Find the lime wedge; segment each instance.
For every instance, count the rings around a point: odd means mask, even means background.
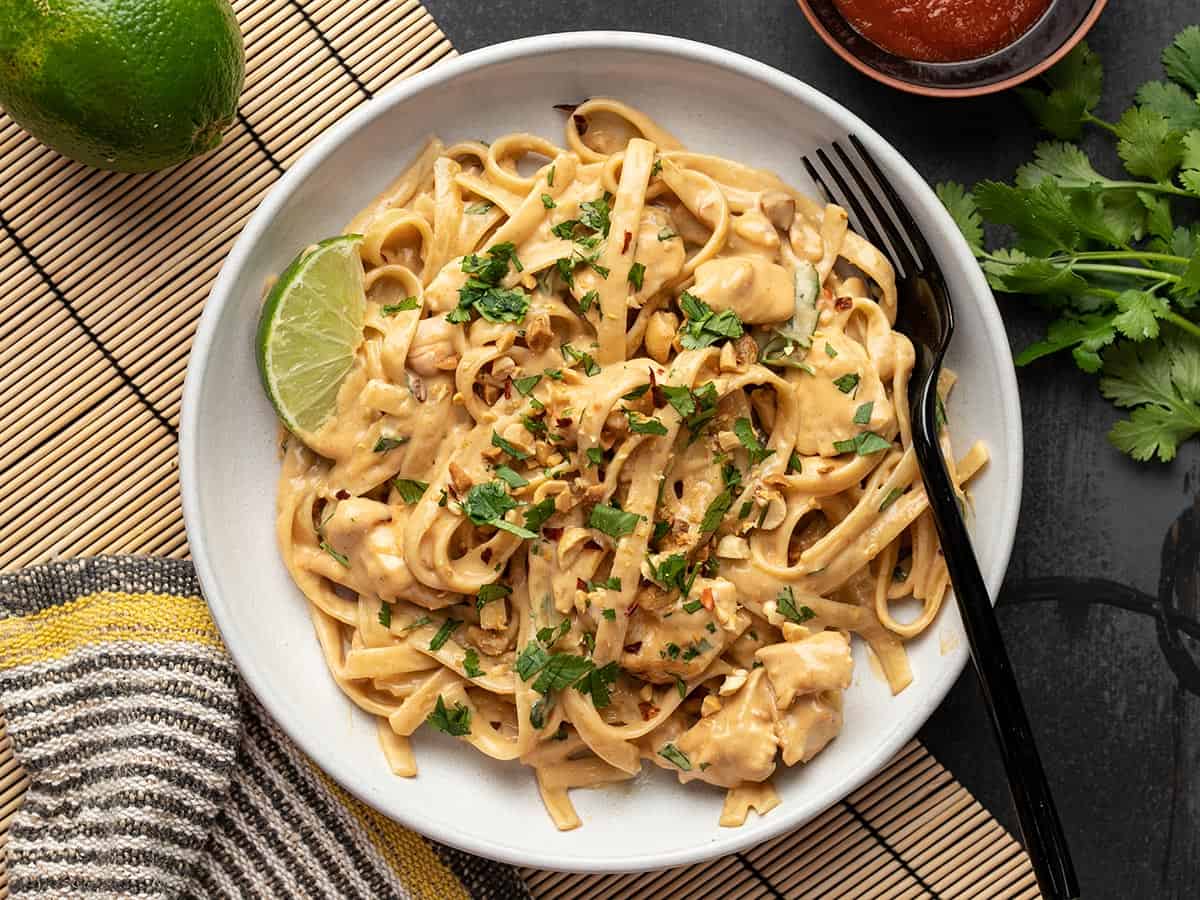
[[[338,391],[351,366],[362,338],[365,309],[364,274],[358,251],[361,235],[343,235],[320,242],[316,247],[302,252],[286,269],[268,294],[261,312],[257,334],[257,361],[264,387],[282,422],[300,438],[317,430],[335,413]]]

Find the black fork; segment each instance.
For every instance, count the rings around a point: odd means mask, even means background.
[[[829,198],[847,210],[857,231],[889,256],[896,270],[899,301],[897,328],[911,339],[917,354],[909,391],[913,444],[970,647],[970,652],[990,714],[1026,845],[1043,895],[1051,900],[1072,900],[1080,894],[1070,855],[1000,631],[940,449],[937,381],[954,326],[953,309],[939,265],[912,217],[862,143],[853,134],[847,138],[861,163],[837,142],[815,152],[817,164],[808,157],[802,158],[807,171]],[[822,171],[827,172],[837,190],[832,190]],[[863,175],[864,166],[874,180]]]

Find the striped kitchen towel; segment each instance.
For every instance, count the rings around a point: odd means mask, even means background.
[[[464,898],[527,898],[528,890],[512,869],[427,841],[357,801],[314,766],[269,718],[241,680],[208,613],[190,564],[178,560],[120,557],[56,563],[0,577],[0,700],[17,755],[33,781],[10,830],[9,879],[13,898],[161,897]]]

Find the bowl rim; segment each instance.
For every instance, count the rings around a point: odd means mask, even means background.
[[[357,799],[413,830],[460,849],[506,863],[567,871],[605,873],[644,871],[699,862],[741,851],[799,827],[830,807],[790,815],[782,808],[755,829],[728,829],[712,841],[695,847],[581,862],[568,853],[542,847],[536,856],[508,845],[423,822],[418,811],[401,809],[366,791],[352,768],[326,749],[313,730],[291,725],[294,715],[272,686],[270,674],[238,640],[234,629],[236,605],[223,601],[203,531],[198,478],[202,441],[197,428],[206,370],[224,307],[240,299],[232,291],[248,258],[296,186],[365,126],[419,92],[455,80],[460,74],[540,54],[586,50],[635,51],[706,64],[765,84],[804,103],[858,137],[912,192],[921,193],[950,238],[949,251],[973,260],[967,274],[983,320],[986,339],[998,356],[1011,362],[1000,369],[997,401],[1007,421],[1018,424],[1004,435],[1003,455],[1012,477],[1002,490],[1005,502],[993,518],[997,530],[991,542],[999,552],[984,576],[994,604],[1013,548],[1020,506],[1023,465],[1023,440],[1018,387],[1006,333],[998,307],[964,239],[923,178],[886,140],[844,106],[790,75],[742,55],[692,40],[637,32],[589,31],[549,34],[518,39],[467,53],[388,87],[348,113],[319,135],[269,191],[248,219],[222,266],[203,310],[190,354],[181,403],[179,449],[182,509],[191,554],[201,588],[214,619],[242,677],[273,719],[308,757]],[[936,674],[912,714],[882,738],[878,746],[836,790],[843,799],[879,772],[916,733],[943,700],[961,672],[967,657],[965,650]]]
[[[811,26],[829,48],[842,59],[860,72],[883,84],[915,95],[945,98],[967,98],[987,95],[1009,89],[1034,78],[1061,60],[1085,37],[1107,5],[1108,0],[1094,0],[1091,8],[1074,31],[1070,33],[1059,47],[1042,59],[1022,71],[994,83],[959,87],[938,87],[900,79],[882,72],[852,53],[830,33],[812,9],[811,0],[797,0],[798,5]]]

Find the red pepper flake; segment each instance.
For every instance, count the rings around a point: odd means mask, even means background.
[[[481,558],[484,563],[490,563],[493,554],[491,546],[485,546],[481,553]]]
[[[338,500],[346,500],[350,499],[351,495],[348,491],[344,489],[339,489],[335,495]]]
[[[555,104],[553,108],[560,111],[573,114],[580,104]]]
[[[845,311],[851,309],[853,305],[852,299],[845,297],[838,297],[834,303],[835,307],[838,311]]]
[[[506,379],[504,389],[504,397],[511,400],[513,383],[511,376],[507,376]]]
[[[552,540],[558,540],[562,537],[564,530],[562,527],[542,527],[542,532],[546,537]]]
[[[578,590],[582,591],[587,592],[587,584],[582,578],[577,578],[576,586]]]
[[[630,605],[626,611],[627,616],[632,616],[637,610],[639,606],[639,602],[635,602]],[[640,648],[640,643],[638,645]]]
[[[700,599],[702,605],[707,611],[712,611],[714,608],[714,598],[711,588],[706,588],[702,591]]]
[[[631,242],[632,237],[632,233],[628,230],[624,232],[624,236],[623,243],[621,251],[622,254],[626,253],[628,249]]]
[[[656,705],[646,701],[638,703],[639,710],[644,721],[649,721],[659,714],[660,710]]]
[[[570,426],[573,424],[573,420],[569,417],[560,417],[555,419],[557,427],[565,428]]]
[[[636,654],[640,652],[642,646],[642,642],[638,642],[629,644],[623,647],[624,652],[632,654]]]
[[[580,136],[586,134],[588,127],[588,121],[585,116],[579,115],[573,115],[572,118]]]

